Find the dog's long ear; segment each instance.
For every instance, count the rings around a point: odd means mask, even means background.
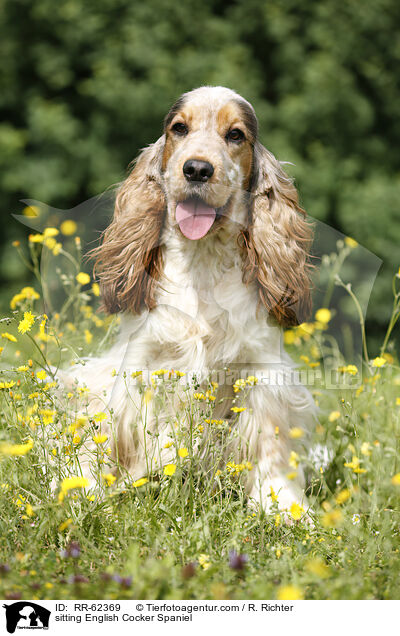
[[[165,198],[160,184],[162,155],[165,140],[163,135],[158,141],[142,151],[134,164],[133,170],[119,188],[117,192],[113,219],[103,236],[102,244],[90,253],[95,259],[95,273],[100,282],[104,308],[110,313],[129,310],[136,314],[144,307],[151,309],[154,305],[154,294],[156,283],[160,275],[162,264],[161,259],[160,236],[165,210]]]
[[[297,192],[292,182],[282,169],[275,157],[258,142],[256,142],[254,152],[251,205],[248,231],[243,232],[246,255],[244,266],[244,278],[246,282],[256,279],[262,303],[281,325],[287,326],[299,324],[306,319],[311,309],[310,274],[309,252],[312,240],[312,228],[305,218],[305,213],[298,203]]]

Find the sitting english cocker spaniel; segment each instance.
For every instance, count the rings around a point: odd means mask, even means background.
[[[172,417],[155,415],[151,401],[144,400],[138,388],[126,381],[137,370],[175,369],[195,376],[200,387],[215,370],[241,377],[254,376],[245,410],[232,414],[233,381],[220,381],[216,394],[214,417],[231,419],[237,431],[237,444],[228,448],[234,461],[250,460],[254,468],[248,472],[246,485],[249,495],[267,510],[275,492],[282,510],[304,499],[302,470],[298,469],[297,479],[289,479],[290,428],[307,425],[315,411],[309,391],[296,380],[293,362],[283,349],[281,326],[298,324],[310,305],[309,252],[312,232],[298,203],[296,190],[273,155],[257,140],[257,119],[251,104],[228,88],[204,86],[181,96],[166,115],[163,135],[140,154],[132,170],[117,192],[114,217],[96,251],[96,272],[100,282],[104,307],[110,313],[121,312],[121,326],[117,343],[101,358],[89,359],[81,369],[76,369],[75,377],[90,388],[93,411],[106,399],[114,421],[113,454],[135,480],[149,473],[149,458],[157,462],[154,444],[163,451],[160,467],[170,462],[176,452],[168,443]],[[180,393],[181,402],[188,399],[187,390]]]

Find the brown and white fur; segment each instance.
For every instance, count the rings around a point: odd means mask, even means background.
[[[151,402],[145,405],[136,388],[127,389],[123,371],[164,368],[185,371],[195,370],[201,382],[214,370],[226,368],[251,369],[254,376],[271,369],[292,375],[294,365],[282,345],[282,327],[300,323],[310,307],[309,251],[311,242],[311,230],[298,203],[296,190],[276,159],[257,139],[257,121],[252,105],[228,88],[204,86],[185,94],[179,98],[166,117],[163,135],[140,154],[131,172],[117,192],[114,217],[95,253],[97,275],[101,284],[103,303],[109,313],[121,313],[121,328],[116,344],[100,358],[90,360],[73,375],[113,410],[115,431],[114,454],[135,480],[145,475],[149,468],[149,438],[144,434],[143,411],[147,411],[147,431],[160,433],[156,444],[162,448],[170,430],[161,418],[153,416]],[[268,510],[271,501],[270,486],[277,492],[280,506],[287,509],[293,502],[305,501],[301,470],[297,480],[287,480],[291,426],[306,427],[313,418],[314,408],[311,396],[305,386],[289,381],[268,384],[261,381],[249,391],[246,410],[237,419],[238,438],[247,443],[237,446],[235,460],[248,459],[255,464],[247,479],[248,495]],[[199,240],[190,240],[183,235],[175,219],[176,204],[195,195],[219,212],[209,232]],[[213,166],[213,175],[203,182],[189,181],[183,172],[183,165],[190,159],[205,161]],[[232,415],[230,398],[234,396],[231,386],[220,386],[215,417],[228,418]],[[172,461],[175,450],[163,450],[163,464]],[[94,399],[91,409],[102,410],[101,402]]]

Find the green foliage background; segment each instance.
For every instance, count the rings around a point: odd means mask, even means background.
[[[2,0],[0,4],[0,80],[0,210],[2,215],[1,260],[3,303],[26,277],[9,242],[27,231],[9,215],[21,211],[23,198],[37,199],[59,208],[71,208],[123,179],[127,165],[141,147],[158,138],[164,113],[180,93],[203,84],[222,84],[235,89],[253,103],[259,116],[262,142],[280,159],[294,162],[288,169],[296,179],[302,203],[310,215],[350,235],[383,259],[384,264],[374,290],[368,313],[370,330],[378,335],[391,311],[390,280],[399,263],[400,225],[400,92],[398,71],[400,60],[400,5],[396,0],[346,1],[245,0],[225,1],[123,0]]]

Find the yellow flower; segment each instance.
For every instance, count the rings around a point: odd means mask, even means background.
[[[21,365],[23,366],[19,366],[17,369],[18,372],[25,372],[29,370],[29,366],[27,365]]]
[[[400,473],[397,473],[392,477],[391,482],[393,485],[400,486]]]
[[[58,235],[59,234],[59,230],[58,229],[53,227],[45,228],[45,229],[43,233],[44,238],[52,238]]]
[[[99,284],[95,282],[95,283],[92,284],[92,291],[94,296],[99,297],[100,295],[100,289]]]
[[[295,332],[292,330],[288,330],[284,332],[284,343],[288,345],[289,345],[293,344],[296,340],[297,338]]]
[[[143,477],[143,478],[140,479],[134,482],[133,482],[132,486],[136,488],[138,488],[144,485],[149,482],[148,478]]]
[[[93,334],[87,329],[85,329],[84,332],[85,341],[88,345],[89,344],[91,343],[93,338]]]
[[[344,240],[346,246],[347,246],[353,249],[357,247],[358,246],[358,242],[352,238],[347,236]]]
[[[193,394],[193,398],[196,400],[206,400],[206,396],[203,393],[197,392]]]
[[[274,519],[275,523],[275,527],[279,527],[281,522],[281,516],[280,514],[276,514]]]
[[[173,446],[173,442],[171,441],[167,442],[166,444],[164,444],[163,448],[166,449],[171,448],[169,447]]]
[[[274,503],[278,502],[278,498],[272,486],[270,486],[270,495],[271,499]]]
[[[99,412],[95,414],[94,413],[93,419],[98,422],[100,422],[106,420],[108,416],[107,415],[107,414],[103,412]]]
[[[39,294],[31,287],[24,287],[19,293],[14,296],[10,302],[10,308],[15,309],[17,304],[26,300],[35,300],[40,298]]]
[[[297,473],[298,472],[294,471],[286,474],[286,478],[290,480],[293,480],[297,478]]]
[[[116,477],[111,473],[103,473],[102,477],[105,482],[107,486],[111,486],[116,481]]]
[[[298,586],[289,584],[290,585],[284,585],[279,588],[277,598],[279,600],[303,600],[303,595],[302,591]]]
[[[58,530],[60,532],[62,532],[69,527],[69,526],[72,522],[72,520],[73,519],[69,518],[67,520],[63,522],[59,525]]]
[[[22,456],[27,454],[33,447],[34,443],[32,439],[29,439],[26,443],[20,444],[12,444],[5,442],[0,442],[0,453],[10,456]]]
[[[29,242],[34,243],[43,243],[44,236],[41,234],[32,234],[34,235],[29,235]]]
[[[316,558],[310,560],[306,562],[305,566],[308,571],[322,579],[330,578],[331,572],[329,568],[324,561],[320,558],[316,557]]]
[[[147,405],[151,400],[153,396],[153,392],[151,388],[147,388],[144,394],[144,403]]]
[[[230,410],[236,413],[240,413],[246,410],[246,407],[231,407],[231,409]]]
[[[15,384],[15,382],[13,381],[6,382],[8,381],[4,382],[0,382],[0,389],[8,389],[12,388]]]
[[[341,523],[343,516],[342,512],[338,509],[335,509],[325,513],[322,518],[322,523],[324,527],[335,527]]]
[[[81,272],[79,272],[76,277],[77,282],[81,285],[85,285],[89,283],[90,281],[90,277],[87,273]]]
[[[301,519],[301,518],[304,513],[304,508],[297,503],[295,502],[291,505],[290,509],[290,513],[292,518],[297,521],[297,520]]]
[[[76,222],[70,219],[67,219],[61,223],[60,228],[61,232],[66,236],[70,236],[76,233],[77,229],[77,225]]]
[[[47,374],[45,370],[41,370],[36,373],[36,377],[41,380],[45,380],[47,376]]]
[[[60,492],[58,496],[59,501],[62,502],[65,496],[70,490],[80,488],[86,488],[89,484],[89,480],[83,477],[73,476],[74,477],[65,478],[61,483],[60,488]]]
[[[384,357],[376,357],[375,359],[371,361],[371,365],[374,367],[379,368],[385,365],[387,361]]]
[[[349,489],[346,488],[337,494],[335,500],[338,505],[340,505],[344,503],[351,497],[351,493]]]
[[[299,439],[303,437],[304,435],[304,431],[302,428],[298,427],[293,427],[289,432],[289,437],[293,439]]]
[[[199,564],[202,568],[206,570],[207,569],[211,566],[211,564],[209,560],[209,555],[205,554],[200,554],[198,560]]]
[[[347,373],[351,375],[355,375],[358,373],[358,369],[357,366],[353,365],[346,365],[348,366],[340,367],[338,368],[339,372]]]
[[[329,416],[328,418],[329,422],[333,423],[339,419],[341,415],[339,411],[332,411]]]
[[[352,460],[353,461],[344,463],[344,466],[352,469],[354,473],[362,474],[363,473],[368,472],[364,469],[360,468],[360,460],[357,456],[353,455]]]
[[[186,448],[180,448],[178,451],[178,453],[179,457],[184,458],[188,456],[188,449]]]
[[[23,334],[29,331],[32,327],[35,321],[35,319],[34,315],[30,312],[24,312],[24,316],[23,320],[20,321],[18,327],[18,331]]]
[[[396,397],[396,405],[399,406],[400,406],[400,397]]]
[[[7,332],[5,332],[1,334],[1,337],[10,341],[11,342],[17,342],[17,338],[13,335]]]
[[[321,308],[316,312],[315,317],[316,321],[321,323],[325,326],[331,319],[332,314],[330,310],[326,308]]]
[[[176,465],[174,464],[167,464],[164,468],[164,474],[167,476],[172,476],[175,474],[176,470]]]
[[[297,469],[299,462],[299,456],[295,451],[291,451],[291,452],[288,463],[293,469]]]
[[[108,440],[108,435],[104,434],[97,434],[99,435],[94,435],[92,439],[97,444],[101,444]]]
[[[27,516],[30,517],[34,516],[35,513],[34,512],[33,508],[31,504],[27,503],[26,506],[25,511]]]

